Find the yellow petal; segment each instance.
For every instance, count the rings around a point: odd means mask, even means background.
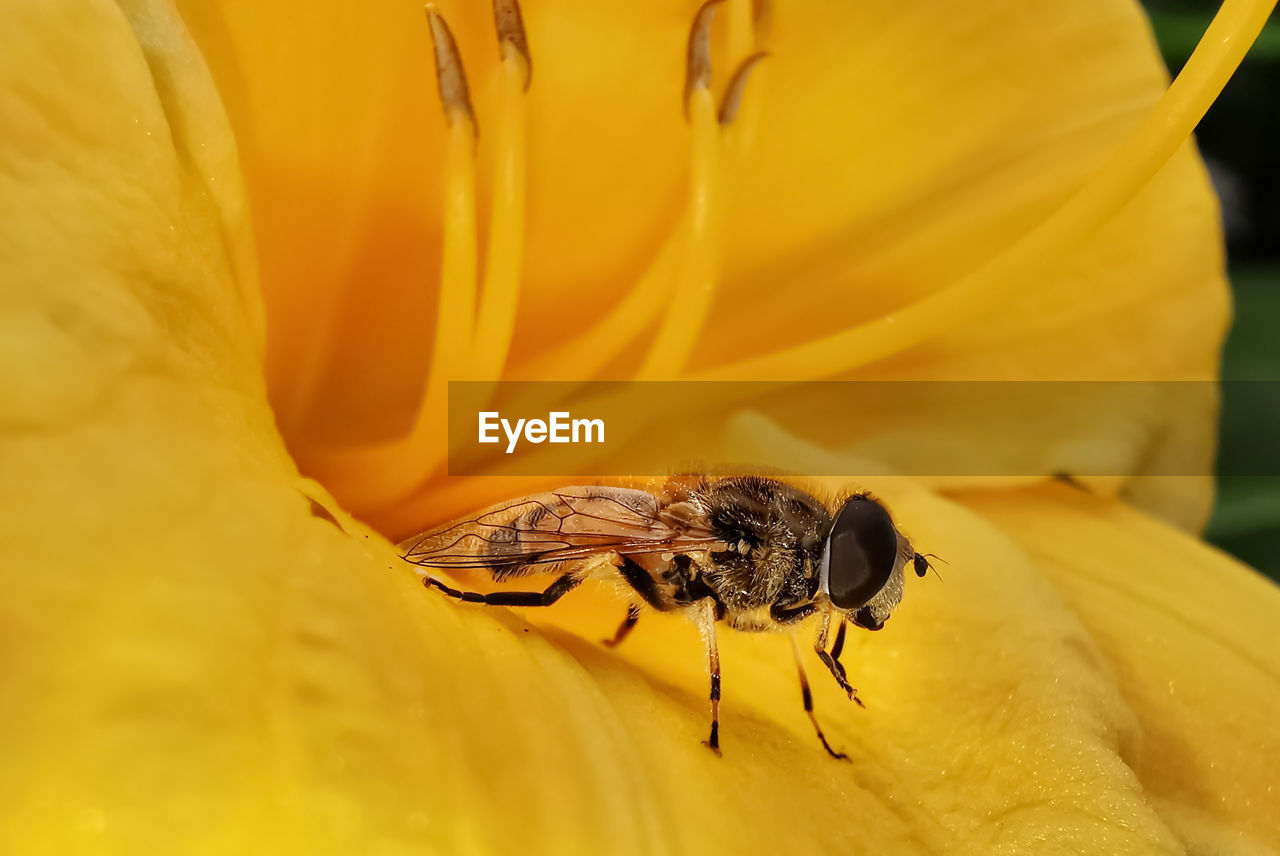
[[[1280,648],[1276,617],[1280,612],[1280,591],[1267,579],[1209,547],[1116,502],[1100,500],[1061,484],[1010,496],[965,495],[965,504],[1011,535],[1033,559],[1080,619],[1110,664],[1127,705],[1134,711],[1142,738],[1130,760],[1151,803],[1192,852],[1259,852],[1280,842],[1280,792],[1274,785],[1274,772],[1280,765],[1280,728],[1274,718],[1280,706],[1280,676],[1275,655]]]
[[[800,4],[780,18],[772,39],[776,57],[766,68],[768,96],[753,158],[739,185],[729,261],[733,289],[724,291],[725,324],[707,331],[706,356],[734,339],[734,325],[781,288],[803,281],[806,291],[776,307],[777,336],[786,344],[875,317],[947,285],[991,258],[1055,209],[1102,165],[1156,102],[1167,80],[1139,7],[1101,0],[1019,14],[979,4],[923,18],[928,5]],[[1211,222],[1216,208],[1202,169],[1187,149],[1148,191],[1064,270],[1041,282],[1026,283],[1023,298],[974,329],[958,328],[904,366],[884,368],[892,376],[1000,377],[1015,354],[1032,362],[1031,377],[1144,376],[1181,358],[1211,366],[1210,353],[1185,346],[1176,356],[1148,347],[1147,334],[1167,342],[1156,315],[1124,340],[1096,326],[1151,295],[1207,292],[1221,317],[1221,255]],[[1196,342],[1217,333],[1202,317],[1195,328]],[[1151,246],[1164,247],[1174,258],[1150,260]],[[843,41],[823,33],[855,34]]]

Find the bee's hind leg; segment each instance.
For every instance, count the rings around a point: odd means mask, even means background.
[[[604,645],[611,648],[618,646],[626,638],[637,623],[640,615],[640,609],[638,605],[630,603],[626,616],[620,624],[611,639],[602,640]]]
[[[802,692],[802,700],[804,709],[812,723],[818,738],[829,755],[834,758],[847,761],[848,757],[845,753],[835,751],[828,742],[814,712],[812,693],[802,661],[800,649],[795,637],[791,635],[790,639],[797,668]]]
[[[521,591],[499,591],[485,594],[463,591],[453,588],[440,580],[430,577],[424,577],[424,585],[437,588],[446,595],[464,602],[498,606],[538,607],[551,605],[580,584],[584,578],[582,574],[568,573],[558,578],[543,591],[539,592]]]

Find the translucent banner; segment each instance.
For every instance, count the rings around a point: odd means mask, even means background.
[[[1247,408],[1253,432],[1280,437],[1280,382],[914,382],[833,381],[827,382],[452,382],[449,386],[449,475],[652,476],[683,472],[780,472],[811,475],[892,474],[944,477],[1211,475],[1216,472],[1214,432],[1219,399],[1226,388],[1233,407]],[[1280,448],[1234,463],[1230,475],[1280,475]],[[1226,435],[1218,441],[1227,448],[1237,439]]]

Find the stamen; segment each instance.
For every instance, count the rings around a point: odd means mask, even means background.
[[[690,218],[686,212],[660,247],[649,267],[624,298],[606,317],[571,340],[532,358],[521,370],[521,377],[538,378],[572,376],[580,380],[588,380],[597,375],[638,337],[659,314],[671,288],[671,280],[678,261],[682,260],[689,240]],[[765,54],[748,56],[740,65],[727,86],[718,115],[721,126],[733,122],[751,70]],[[691,30],[690,57],[697,57],[698,64],[708,52],[709,28],[714,8],[703,7]],[[759,7],[743,9],[740,0],[731,0],[730,14],[745,20],[755,34]],[[709,81],[710,69],[703,71],[687,69],[687,80],[702,77]],[[733,141],[740,155],[748,146],[742,137]]]
[[[691,126],[690,196],[688,203],[688,232],[684,240],[675,284],[666,315],[638,374],[640,379],[657,379],[677,374],[686,362],[710,306],[719,253],[719,170],[720,138],[715,101],[710,89],[711,77],[709,28],[718,0],[711,0],[702,6],[694,20],[689,39],[685,107]]]
[[[477,261],[475,170],[476,126],[465,75],[453,37],[445,21],[430,4],[426,10],[434,45],[439,92],[448,127],[444,171],[443,245],[435,337],[425,390],[410,437],[415,448],[427,447],[427,456],[439,456],[434,441],[444,435],[443,418],[447,379],[460,377],[470,359],[475,308]],[[416,474],[421,479],[431,467]],[[407,476],[408,467],[399,468]]]
[[[432,4],[426,4],[425,10],[433,42],[438,89],[447,122],[451,126],[460,121],[470,122],[474,134],[475,118],[465,74],[453,35],[446,22]]]
[[[500,58],[504,64],[510,59],[509,52],[514,52],[516,60],[522,64],[523,88],[526,92],[531,84],[532,63],[521,11],[518,0],[494,0],[493,5],[495,24],[500,46]]]
[[[690,118],[690,100],[697,91],[710,89],[711,82],[710,28],[715,16],[716,6],[725,0],[708,0],[698,10],[691,28],[687,48],[686,77],[684,93],[685,118]]]
[[[722,98],[718,114],[718,120],[721,125],[729,125],[734,121],[740,106],[747,81],[750,73],[759,62],[770,55],[765,52],[758,52],[746,58],[738,67],[728,85]]]
[[[733,125],[733,130],[725,132],[735,184],[738,176],[746,166],[760,126],[762,102],[759,95],[743,100],[747,79],[761,58],[769,54],[765,47],[772,20],[772,8],[768,0],[730,0],[734,4],[730,9],[730,58],[737,68],[721,98],[720,121],[723,126]],[[752,87],[752,91],[758,91],[759,85]]]
[[[524,250],[526,195],[526,129],[524,94],[530,82],[532,66],[517,0],[495,0],[493,5],[501,59],[498,114],[495,129],[496,166],[485,272],[476,323],[472,376],[484,380],[498,379],[501,375],[514,333]]]
[[[1098,230],[1138,193],[1184,142],[1225,85],[1262,28],[1275,4],[1274,0],[1225,0],[1187,64],[1137,131],[1092,179],[1045,221],[987,265],[946,288],[897,311],[839,333],[772,354],[743,361],[694,376],[699,380],[806,380],[843,373],[884,358],[998,309],[1023,283],[1031,281]]]

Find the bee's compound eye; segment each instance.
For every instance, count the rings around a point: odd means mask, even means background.
[[[897,558],[897,532],[888,512],[876,500],[863,496],[856,496],[847,501],[837,516],[828,543],[828,592],[833,604],[840,609],[856,609],[863,606],[876,595],[889,579]]]

